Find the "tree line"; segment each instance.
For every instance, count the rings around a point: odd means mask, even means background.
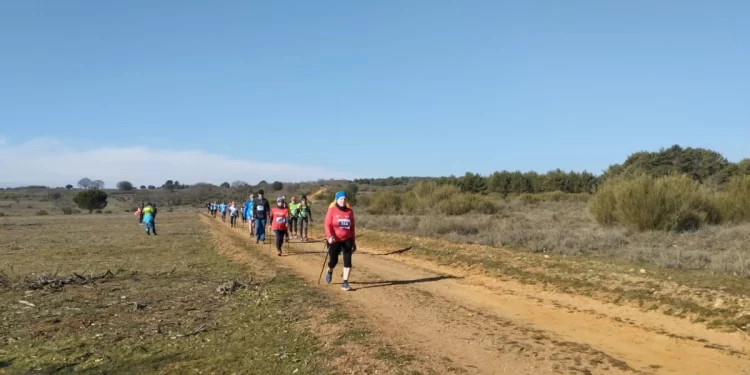
[[[621,176],[625,177],[643,175],[658,177],[665,176],[675,173],[684,174],[701,183],[716,188],[725,186],[732,177],[750,175],[750,158],[746,158],[736,163],[730,162],[721,154],[712,150],[700,148],[684,148],[677,145],[654,152],[641,151],[632,154],[621,164],[610,165],[602,174],[598,175],[585,171],[579,172],[556,169],[545,173],[513,171],[504,170],[494,172],[487,176],[469,172],[462,176],[424,177],[411,177],[407,176],[397,177],[355,179],[355,183],[382,187],[399,186],[413,186],[421,181],[435,181],[441,185],[455,185],[464,192],[477,193],[499,193],[504,195],[530,193],[541,193],[559,191],[567,193],[593,193],[599,185],[608,179]]]

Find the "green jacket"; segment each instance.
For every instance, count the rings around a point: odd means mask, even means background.
[[[310,205],[308,204],[302,205],[304,204],[300,204],[298,205],[299,211],[299,217],[302,218],[311,218],[312,213],[311,215]]]
[[[298,203],[294,203],[290,202],[289,204],[288,202],[288,206],[291,218],[295,218],[300,217],[300,213],[299,210],[300,204]]]

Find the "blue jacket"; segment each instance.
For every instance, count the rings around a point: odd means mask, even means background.
[[[254,202],[251,200],[249,200],[245,202],[244,207],[244,213],[245,219],[249,219],[248,220],[252,218],[253,208]]]
[[[224,212],[226,212],[227,206],[227,205],[223,203],[219,205],[219,211],[223,213]]]

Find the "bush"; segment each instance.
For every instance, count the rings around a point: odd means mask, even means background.
[[[725,191],[717,193],[714,201],[722,221],[726,222],[735,223],[750,221],[750,176],[738,176],[731,179],[726,186]]]
[[[375,215],[400,214],[403,203],[403,197],[402,193],[391,191],[385,191],[373,195],[367,207],[368,212]]]
[[[82,212],[81,210],[75,209],[73,210],[73,214],[81,214]]]
[[[103,212],[106,214],[112,214],[112,211],[111,210],[107,210]]]
[[[40,210],[36,212],[36,215],[39,216],[45,216],[50,214],[46,211],[44,210]]]
[[[7,216],[2,212],[0,212],[0,217],[2,217]]]
[[[102,210],[95,210],[94,212],[97,214],[102,214]]]
[[[604,226],[612,226],[617,224],[616,212],[617,208],[616,202],[615,191],[616,182],[610,181],[609,182],[599,185],[596,192],[589,201],[589,211],[598,223]]]
[[[107,205],[107,195],[104,191],[96,189],[89,189],[80,192],[74,196],[73,201],[77,204],[79,208],[87,210],[91,213],[94,209],[99,210],[104,209]]]
[[[453,216],[462,215],[466,214],[470,212],[474,209],[474,201],[472,197],[468,194],[459,194],[451,197],[445,200],[439,202],[437,206],[439,212],[446,215]]]
[[[73,212],[72,208],[68,207],[64,207],[61,209],[64,215],[71,215]]]
[[[705,223],[718,223],[719,217],[710,196],[708,189],[688,176],[674,174],[657,178],[643,175],[630,179],[614,179],[604,183],[591,201],[592,214],[602,225],[611,225],[615,222],[639,231],[652,230],[668,230],[680,231],[697,229]]]

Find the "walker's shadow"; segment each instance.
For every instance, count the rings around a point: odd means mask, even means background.
[[[351,281],[350,284],[361,285],[367,285],[357,288],[362,289],[382,287],[394,285],[405,285],[421,283],[438,281],[446,279],[460,279],[462,278],[450,275],[444,275],[442,276],[436,276],[427,278],[423,278],[410,280],[402,280],[380,281]]]
[[[289,256],[300,255],[322,254],[326,254],[326,252],[324,251],[297,251],[293,252],[289,252],[283,255]]]

